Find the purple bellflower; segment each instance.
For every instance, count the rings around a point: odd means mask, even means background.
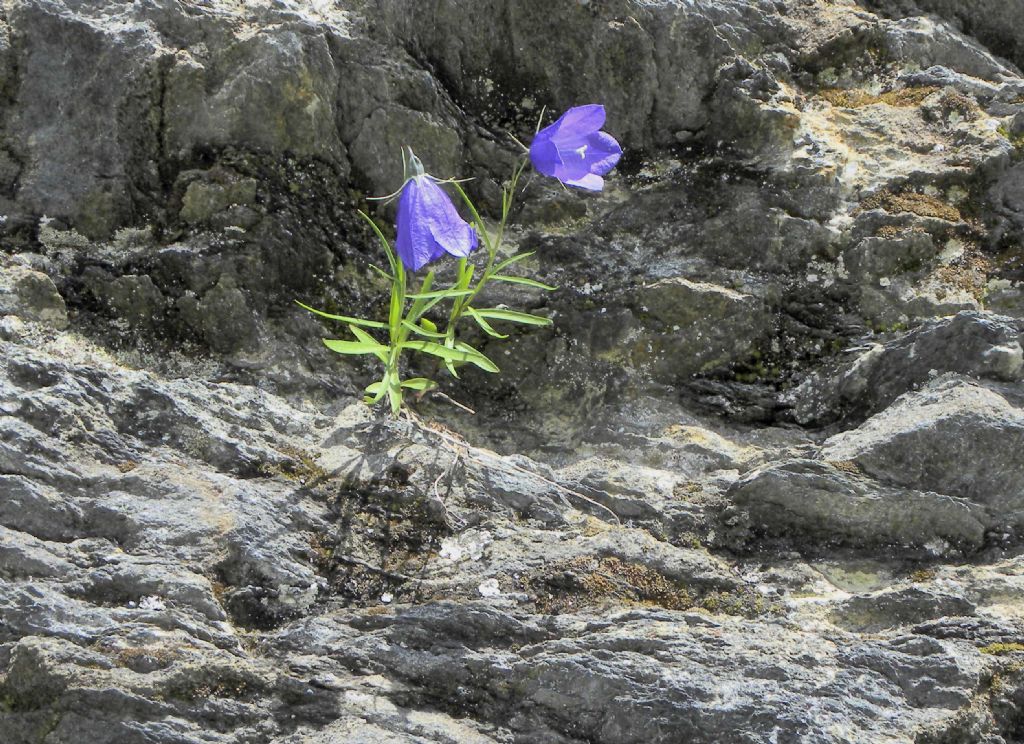
[[[600,130],[604,123],[606,116],[604,107],[599,104],[590,104],[569,109],[553,124],[539,131],[530,145],[530,157],[536,170],[542,174],[556,178],[564,184],[594,191],[602,191],[604,183],[602,176],[611,170],[619,161],[622,151],[617,141],[610,135]]]
[[[410,151],[410,160],[413,174],[402,187],[397,213],[395,249],[403,264],[414,272],[448,253],[459,258],[465,258],[478,247],[478,237],[474,228],[461,218],[451,200],[430,175],[425,174],[422,164]]]

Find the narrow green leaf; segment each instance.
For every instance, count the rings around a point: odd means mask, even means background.
[[[382,349],[386,348],[369,334],[356,326],[350,324],[349,329],[356,337],[359,341],[370,344],[375,344],[380,345]]]
[[[443,299],[451,297],[459,297],[471,294],[472,290],[460,289],[448,289],[426,292],[405,295],[407,299],[412,299],[417,300],[422,299],[426,300],[437,299]]]
[[[400,411],[402,402],[401,386],[388,386],[387,392],[390,403],[392,414],[397,416]]]
[[[394,281],[394,276],[381,268],[373,264],[370,264],[369,267],[376,272],[389,281]]]
[[[378,381],[367,386],[364,391],[364,402],[371,405],[377,403],[383,398],[387,391],[383,381]]]
[[[421,391],[429,390],[437,387],[439,385],[435,381],[425,378],[419,377],[421,378],[411,378],[401,382],[401,387]]]
[[[528,252],[520,253],[502,261],[495,266],[493,270],[494,272],[498,272],[511,265],[534,255],[536,251],[530,251]]]
[[[498,372],[499,368],[488,358],[481,352],[463,341],[455,341],[455,350],[465,353],[475,355],[480,361],[472,361],[473,364],[491,372]],[[486,363],[481,365],[481,361]]]
[[[428,312],[441,302],[445,298],[434,298],[426,303],[420,311],[420,316]]]
[[[331,314],[317,310],[296,300],[296,304],[308,311],[322,317],[347,323],[349,324],[372,328],[387,328],[387,324],[377,321],[368,320],[347,316]]]
[[[401,407],[403,395],[397,370],[388,369],[385,373],[383,380],[381,381],[384,386],[390,405],[393,414],[397,415]]]
[[[402,344],[402,348],[406,348],[437,356],[450,363],[461,362],[468,362],[490,372],[497,372],[498,368],[495,364],[480,352],[470,347],[457,349],[453,349],[434,343],[426,341],[407,341]]]
[[[401,296],[401,289],[397,284],[393,284],[391,294],[389,314],[389,327],[393,333],[400,323],[402,316],[404,303]]]
[[[423,280],[418,294],[422,295],[430,292],[435,277],[435,273],[432,269],[426,275]],[[412,295],[413,299],[417,299],[418,298]]]
[[[432,269],[425,277],[420,287],[419,292],[415,295],[410,295],[413,299],[413,303],[404,320],[412,323],[416,323],[426,311],[436,303],[441,301],[442,298],[436,298],[432,300],[421,298],[429,293],[436,273]]]
[[[468,307],[467,311],[470,315],[487,334],[496,338],[508,338],[508,334],[502,334],[498,332],[489,324],[485,318],[480,315],[474,308]]]
[[[381,231],[379,227],[373,219],[367,214],[360,210],[359,214],[367,221],[378,238],[384,249],[390,265],[393,274],[398,273],[398,265],[393,251],[388,241]]]
[[[428,330],[420,326],[402,319],[401,323],[403,327],[418,335],[428,338],[433,338],[442,339],[446,338],[446,334]]]
[[[499,275],[492,275],[491,279],[504,282],[524,285],[548,291],[552,291],[558,288],[529,278],[517,276]]]
[[[380,343],[369,334],[355,326],[350,324],[349,329],[360,342],[368,344],[375,344],[379,346],[379,350],[375,352],[378,359],[383,363],[387,364],[387,356],[388,348]]]
[[[432,332],[437,332],[438,329],[437,325],[430,320],[426,318],[421,318],[418,323],[425,329]]]
[[[402,344],[402,348],[406,348],[437,356],[447,361],[454,361],[463,362],[468,360],[469,355],[433,342],[413,340],[415,341],[407,341]]]
[[[509,321],[528,325],[541,326],[548,326],[552,324],[552,320],[548,318],[515,311],[495,308],[489,308],[487,309],[474,309],[475,313],[488,319]]]
[[[372,354],[376,355],[382,351],[386,352],[387,348],[376,342],[370,343],[349,341],[330,339],[323,339],[324,345],[331,350],[341,354],[352,355],[361,355]]]

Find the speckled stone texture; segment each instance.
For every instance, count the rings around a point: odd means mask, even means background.
[[[1013,744],[1024,729],[1024,81],[1015,3],[942,0],[295,0],[5,0],[0,22],[0,743],[34,744]],[[295,307],[293,299],[336,312],[381,317],[386,293],[369,264],[383,260],[357,209],[370,209],[387,228],[394,208],[366,200],[400,185],[399,146],[411,145],[434,175],[461,178],[489,218],[500,208],[500,186],[541,114],[599,101],[626,153],[601,195],[567,191],[548,179],[527,177],[502,250],[536,250],[521,271],[560,288],[550,294],[509,283],[487,299],[551,316],[551,328],[512,331],[509,340],[472,339],[502,367],[500,376],[469,370],[396,420],[359,402],[375,371],[366,363],[329,354],[319,340],[340,332]]]

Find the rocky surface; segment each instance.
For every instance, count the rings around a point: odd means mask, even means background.
[[[656,742],[1006,744],[1024,739],[1024,87],[1024,37],[1012,3],[945,0],[473,0],[250,1],[5,0],[0,20],[0,741],[16,744],[601,743]],[[383,312],[374,243],[356,210],[390,211],[365,200],[399,186],[398,147],[411,144],[434,174],[464,177],[487,215],[497,209],[500,186],[540,113],[600,100],[627,154],[599,196],[528,178],[507,246],[537,251],[523,271],[560,287],[550,294],[508,284],[492,298],[551,316],[555,324],[482,345],[502,366],[501,376],[467,373],[395,420],[358,401],[374,370],[324,351],[318,339],[336,332],[296,309],[293,299],[357,314]]]

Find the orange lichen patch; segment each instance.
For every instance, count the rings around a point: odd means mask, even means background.
[[[890,239],[894,239],[903,235],[906,231],[904,228],[892,225],[885,225],[876,230],[876,236],[881,238]]]
[[[180,649],[164,646],[145,646],[118,649],[110,653],[118,665],[140,672],[166,668],[175,662],[181,655]]]
[[[937,573],[934,569],[928,568],[914,570],[910,575],[910,580],[915,583],[924,583],[932,581],[936,578]]]
[[[825,89],[818,92],[819,96],[835,106],[846,108],[859,108],[871,105],[882,104],[894,107],[908,107],[917,106],[939,89],[933,86],[923,86],[921,87],[908,87],[884,92],[880,94],[874,94],[861,90]]]
[[[856,211],[858,213],[873,209],[882,209],[891,213],[910,212],[919,216],[936,218],[954,222],[962,221],[961,213],[957,208],[942,201],[935,197],[911,191],[897,193],[883,191],[872,195],[862,200]]]
[[[669,609],[680,610],[692,608],[696,604],[692,595],[655,570],[639,564],[625,562],[615,557],[598,558],[594,556],[583,556],[553,563],[530,581],[538,596],[538,603],[544,612],[557,613],[570,612],[582,607],[610,601],[628,604],[651,604]]]
[[[863,472],[860,467],[856,462],[849,460],[828,460],[828,464],[834,468],[841,471],[853,474],[860,474]]]
[[[751,590],[707,591],[695,593],[650,567],[612,557],[580,556],[550,564],[536,574],[520,579],[521,585],[535,595],[539,611],[555,614],[578,611],[584,608],[611,603],[649,607],[654,606],[672,610],[701,610],[713,613],[735,614],[750,617],[776,611],[777,607],[760,594]]]
[[[582,526],[581,531],[585,537],[592,537],[609,531],[611,527],[608,523],[604,521],[591,516],[588,516]]]
[[[911,233],[926,233],[927,231],[920,225],[907,226],[889,225],[879,227],[875,234],[877,238],[894,239],[906,236]]]
[[[303,450],[289,446],[284,446],[276,449],[287,458],[275,463],[261,463],[259,472],[268,477],[280,476],[306,486],[326,480],[329,476],[327,472],[317,464],[315,456]]]
[[[229,588],[226,584],[218,580],[211,580],[211,591],[217,603],[223,607],[226,601]]]
[[[253,671],[230,664],[216,664],[202,669],[183,667],[180,672],[163,681],[163,689],[158,693],[165,699],[188,701],[205,700],[211,698],[243,699],[257,695],[265,689],[265,682]]]
[[[703,488],[698,482],[692,481],[677,483],[673,489],[673,494],[674,496],[683,498],[695,496],[703,493]]]
[[[313,553],[313,560],[317,567],[324,571],[329,570],[332,566],[332,560],[334,551],[336,547],[336,541],[324,533],[312,533],[308,540]]]
[[[977,118],[981,113],[981,109],[975,99],[962,93],[952,90],[946,90],[939,100],[939,106],[947,113],[955,111],[965,118],[970,119]]]
[[[960,258],[950,264],[936,269],[933,275],[940,284],[966,292],[981,303],[986,292],[988,280],[993,268],[991,259],[984,255],[976,245],[970,244]]]

